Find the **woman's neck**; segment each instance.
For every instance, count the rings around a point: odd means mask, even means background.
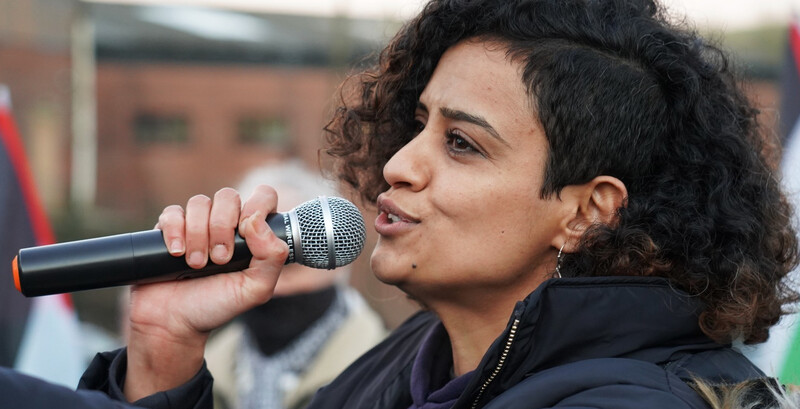
[[[454,372],[456,376],[475,370],[491,345],[504,331],[518,301],[523,300],[544,281],[551,276],[552,270],[547,265],[521,276],[512,282],[493,287],[483,286],[479,288],[450,288],[446,291],[439,289],[404,289],[408,293],[437,315],[442,322],[449,336],[452,348]]]
[[[462,375],[476,368],[491,345],[495,340],[502,333],[506,326],[517,300],[508,300],[496,301],[491,305],[486,305],[482,308],[475,309],[471,308],[467,309],[449,305],[441,305],[431,306],[432,310],[438,315],[449,335],[453,356],[453,368],[456,376]]]

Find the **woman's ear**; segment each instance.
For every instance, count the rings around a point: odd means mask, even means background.
[[[580,239],[589,227],[595,224],[615,225],[618,220],[618,209],[626,205],[627,196],[627,189],[622,181],[614,177],[602,175],[596,177],[586,184],[565,186],[560,195],[564,204],[571,208],[571,214],[563,220],[563,229],[564,235],[558,240],[561,244],[553,243],[554,247],[559,248],[563,243],[565,252],[573,252]]]
[[[618,210],[622,207],[626,205],[628,195],[626,187],[623,182],[614,177],[608,176],[598,176],[588,183],[589,196],[584,204],[585,209],[584,212],[595,223],[600,223],[608,225],[615,225],[618,221]]]

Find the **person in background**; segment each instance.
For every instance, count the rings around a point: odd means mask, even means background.
[[[211,336],[206,351],[207,365],[214,377],[214,400],[216,409],[265,409],[304,408],[315,392],[334,378],[352,362],[384,337],[386,330],[380,318],[348,283],[350,265],[333,270],[320,270],[297,264],[290,264],[285,266],[275,288],[274,297],[269,301],[243,313],[234,321]],[[237,190],[245,197],[250,196],[258,184],[272,185],[282,193],[278,211],[285,212],[302,203],[320,196],[334,196],[336,192],[329,183],[298,161],[287,162],[261,167],[249,173]]]

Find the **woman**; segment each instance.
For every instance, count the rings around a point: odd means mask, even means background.
[[[723,54],[690,32],[669,23],[658,5],[646,0],[580,0],[480,1],[434,0],[397,35],[381,55],[378,66],[354,77],[343,88],[341,106],[329,126],[329,154],[342,159],[339,174],[380,210],[374,225],[380,237],[370,261],[377,277],[404,290],[426,307],[317,394],[311,408],[542,408],[546,407],[649,408],[706,408],[699,391],[747,381],[759,385],[746,397],[749,403],[768,398],[762,373],[729,346],[732,341],[761,342],[795,294],[783,281],[797,260],[797,243],[790,222],[790,210],[765,159],[755,112],[737,87]],[[264,186],[242,204],[236,192],[224,188],[212,199],[194,196],[185,207],[168,206],[158,221],[170,249],[196,267],[228,260],[236,226],[255,255],[248,270],[189,281],[135,287],[132,293],[131,336],[127,354],[113,355],[111,391],[126,361],[125,397],[132,401],[160,390],[195,384],[189,378],[203,377],[203,347],[209,331],[245,310],[268,300],[288,249],[267,230],[263,217],[276,208],[277,193]]]

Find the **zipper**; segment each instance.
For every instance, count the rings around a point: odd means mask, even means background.
[[[515,318],[508,333],[503,351],[494,369],[491,374],[481,386],[472,404],[471,409],[476,409],[481,398],[489,386],[501,371],[506,361],[512,347],[518,327],[520,322],[519,318]]]

